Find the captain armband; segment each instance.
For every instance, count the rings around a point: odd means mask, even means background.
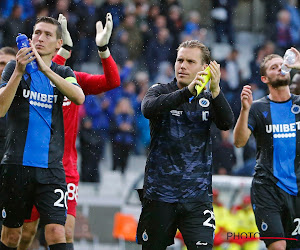
[[[76,78],[74,77],[68,77],[64,79],[71,83],[75,85],[80,87],[80,86],[77,82]]]

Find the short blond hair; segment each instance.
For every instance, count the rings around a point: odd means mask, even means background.
[[[202,53],[202,63],[209,64],[211,60],[211,57],[210,52],[207,46],[204,45],[204,44],[197,40],[189,40],[181,43],[177,49],[178,52],[181,48],[199,48]]]

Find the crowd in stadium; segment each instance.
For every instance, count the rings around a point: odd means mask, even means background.
[[[251,74],[247,79],[243,78],[238,59],[239,53],[235,37],[236,32],[233,22],[233,12],[237,5],[237,1],[228,1],[224,8],[227,14],[225,20],[220,13],[211,12],[212,27],[202,27],[200,13],[196,10],[185,12],[180,1],[174,0],[153,1],[139,0],[132,1],[114,0],[108,0],[98,5],[92,0],[77,1],[63,0],[53,1],[49,0],[31,1],[1,1],[0,23],[1,27],[1,34],[0,47],[9,46],[16,47],[15,38],[20,31],[30,37],[35,19],[39,16],[51,16],[57,19],[59,13],[64,14],[68,21],[68,26],[74,45],[71,58],[67,62],[73,69],[80,70],[82,65],[86,63],[98,64],[97,49],[95,42],[95,23],[99,20],[105,22],[105,16],[109,11],[114,17],[114,27],[110,45],[111,53],[119,68],[121,79],[121,87],[98,96],[89,96],[82,108],[80,141],[82,145],[83,164],[89,164],[89,157],[93,157],[93,162],[97,161],[89,167],[92,171],[83,175],[82,181],[99,181],[97,166],[99,162],[103,157],[103,152],[106,142],[110,141],[115,142],[119,129],[114,121],[120,111],[133,115],[132,124],[132,133],[122,136],[122,140],[117,142],[125,146],[128,152],[146,155],[150,140],[148,122],[141,113],[140,104],[148,88],[156,82],[168,82],[174,78],[173,67],[176,56],[175,50],[180,42],[191,39],[196,39],[211,47],[206,42],[207,28],[215,31],[216,42],[229,43],[232,47],[231,52],[221,62],[221,87],[234,112],[236,120],[240,109],[239,96],[243,85],[250,84],[254,90],[254,98],[257,99],[267,92],[266,86],[260,81],[259,72],[259,65],[265,55],[275,52],[281,54],[292,45],[299,45],[300,15],[297,6],[297,1],[276,1],[271,10],[266,8],[266,21],[269,31],[265,33],[265,43],[257,44],[257,48],[253,52],[253,59],[249,66]],[[244,167],[233,169],[236,163],[236,153],[233,146],[230,132],[221,132],[213,130],[214,134],[214,174],[252,175],[251,167],[255,158],[255,143],[251,140],[247,143],[243,156]],[[117,104],[124,98],[129,99],[123,111],[117,110]],[[216,8],[221,6],[221,1],[213,0],[212,7]],[[126,166],[118,166],[116,162],[114,168],[125,172]],[[100,140],[93,140],[95,134]],[[87,179],[83,176],[91,176],[91,172],[93,177]]]
[[[252,52],[253,56],[248,66],[250,74],[245,78],[240,64],[238,47],[233,19],[233,13],[238,4],[237,0],[225,1],[213,0],[211,5],[214,11],[210,11],[212,27],[202,25],[200,12],[193,10],[185,12],[180,1],[174,0],[164,0],[160,1],[140,0],[125,1],[121,0],[107,0],[98,4],[92,0],[28,0],[10,1],[0,2],[0,48],[9,46],[17,49],[15,39],[20,32],[30,37],[37,17],[48,16],[58,19],[59,13],[67,17],[68,27],[73,43],[71,55],[66,64],[75,70],[88,71],[97,74],[102,74],[95,40],[96,32],[95,26],[98,19],[105,25],[107,12],[113,15],[113,31],[109,45],[110,52],[118,67],[121,82],[121,86],[109,91],[96,95],[86,95],[84,104],[79,107],[79,130],[78,139],[81,158],[80,166],[85,166],[81,169],[80,181],[85,182],[100,182],[100,167],[108,143],[112,148],[112,171],[119,171],[124,175],[130,154],[148,155],[150,136],[149,122],[142,113],[141,104],[149,88],[156,83],[168,83],[174,79],[174,63],[177,56],[176,49],[183,41],[198,40],[210,48],[207,38],[208,32],[213,32],[216,44],[221,43],[230,45],[230,51],[220,62],[221,79],[220,86],[233,112],[235,124],[239,116],[241,108],[241,91],[246,84],[251,86],[254,101],[268,94],[268,87],[260,79],[260,65],[267,55],[275,53],[281,55],[292,46],[298,48],[300,44],[300,13],[298,9],[299,1],[293,0],[276,0],[271,8],[266,8],[265,25],[268,29],[262,43],[258,43]],[[250,137],[242,151],[237,150],[233,145],[233,130],[220,131],[214,124],[211,129],[213,144],[213,174],[247,176],[253,176],[256,159],[256,143],[254,137]],[[232,232],[257,231],[250,203],[250,197],[246,196],[240,206],[231,208],[230,211],[217,200],[217,190],[214,190],[214,210],[216,221],[215,249],[258,249],[258,240],[244,240],[228,238],[228,233]],[[297,85],[298,78],[296,74],[292,81]],[[300,94],[296,86],[292,93]],[[125,130],[122,124],[125,118],[127,126]],[[242,162],[237,161],[242,155]]]

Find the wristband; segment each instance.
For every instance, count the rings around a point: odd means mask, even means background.
[[[108,47],[107,43],[106,45],[102,46],[97,46],[98,48],[99,53],[100,52],[104,52]]]
[[[73,47],[66,44],[62,45],[62,47],[63,48],[70,52],[71,51]]]

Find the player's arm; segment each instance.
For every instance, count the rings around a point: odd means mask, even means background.
[[[46,65],[36,50],[34,46],[30,46],[34,54],[39,65],[39,70],[44,73],[45,76],[48,77],[51,82],[56,86],[58,90],[70,100],[76,104],[79,105],[83,103],[85,99],[84,93],[80,87],[77,83],[77,81],[73,71],[70,68],[67,73],[66,78],[64,78],[52,71],[50,67]]]
[[[76,77],[71,69],[69,70],[72,72],[68,77],[64,79],[64,78],[54,72],[49,68],[43,72],[57,88],[58,90],[70,100],[76,104],[79,105],[83,104],[84,100],[85,100],[85,96],[82,90],[77,83]]]
[[[234,114],[222,91],[219,91],[218,95],[214,98],[211,100],[212,104],[212,107],[214,115],[214,122],[219,129],[224,130],[228,130],[233,127],[234,121]]]
[[[170,111],[177,108],[180,105],[186,102],[194,95],[189,91],[188,86],[170,93],[165,93],[165,88],[164,84],[156,84],[149,88],[143,100],[141,106],[143,115],[148,119],[154,118],[162,114]]]
[[[233,132],[234,138],[234,145],[239,148],[245,146],[251,134],[251,130],[248,127],[248,121],[250,109],[253,101],[251,86],[247,85],[245,87],[244,85],[241,95],[241,105],[242,105],[240,114]]]
[[[62,36],[63,44],[56,55],[53,59],[53,61],[60,65],[64,65],[67,59],[69,59],[71,55],[71,51],[73,47],[73,42],[70,34],[67,28],[67,21],[66,17],[62,14],[59,14],[58,21],[61,25],[62,29]]]
[[[103,65],[104,75],[94,75],[82,72],[75,72],[76,77],[79,84],[83,90],[86,95],[92,94],[94,95],[102,93],[120,86],[120,78],[117,66],[114,60],[111,55],[108,47],[107,46],[112,33],[113,23],[112,17],[109,12],[106,17],[106,24],[104,28],[101,21],[98,21],[96,25],[96,43],[99,49],[104,50],[102,51],[97,50],[100,57]],[[53,61],[61,65],[65,64],[66,60],[70,57],[71,51],[73,44],[71,37],[67,29],[67,21],[65,17],[60,13],[58,20],[62,24],[63,44],[64,44],[59,50]]]
[[[16,57],[16,61],[17,62],[13,61],[7,64],[3,72],[2,78],[0,86],[0,117],[4,117],[10,107],[15,95],[20,82],[25,71],[25,68],[27,64],[35,59],[34,53],[30,52],[32,48],[23,48],[18,51]]]
[[[223,93],[221,92],[219,84],[220,84],[220,78],[221,74],[220,69],[220,65],[215,61],[213,61],[209,64],[211,76],[211,82],[209,87],[212,95],[212,107],[214,115],[214,121],[217,127],[222,130],[229,130],[233,125],[234,117],[233,112]]]
[[[120,86],[120,78],[117,66],[111,55],[108,47],[109,39],[110,39],[113,27],[113,21],[111,13],[107,13],[106,18],[106,23],[104,29],[102,22],[98,21],[96,24],[96,36],[95,41],[98,48],[98,54],[101,59],[104,71],[104,75],[94,75],[82,74],[81,80],[83,80],[81,85],[84,90],[85,94],[98,94],[115,88]]]

